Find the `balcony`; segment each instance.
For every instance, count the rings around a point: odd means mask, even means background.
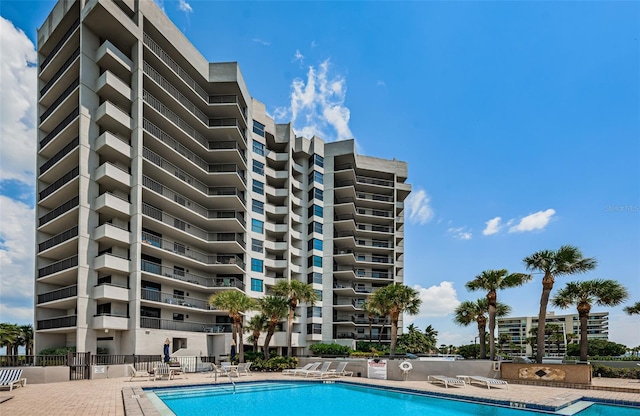
[[[75,305],[77,294],[77,285],[73,285],[58,289],[47,292],[37,295],[37,303],[39,307],[43,304],[51,302],[55,303],[55,307],[58,309],[67,309],[75,307]],[[71,302],[59,302],[62,300],[66,300]]]
[[[132,178],[128,171],[121,167],[106,161],[95,170],[95,179],[99,184],[103,185],[108,189],[127,189],[131,187]]]
[[[208,301],[204,299],[200,299],[187,296],[176,295],[175,293],[168,293],[145,289],[141,289],[141,299],[153,302],[187,308],[193,308],[203,310],[214,310],[215,308],[209,305]]]
[[[72,122],[78,118],[79,114],[79,107],[76,107],[54,128],[48,133],[40,141],[40,151],[44,150],[46,146],[50,143],[68,127],[72,124]],[[74,136],[77,136],[77,130],[76,132],[70,133]],[[56,152],[60,150],[58,147],[55,151]]]
[[[60,92],[59,96],[48,106],[47,110],[43,112],[40,116],[40,127],[43,129],[48,129],[48,125],[52,123],[54,120],[50,122],[45,123],[51,114],[52,115],[59,107],[62,111],[66,110],[67,112],[74,107],[77,103],[78,99],[78,94],[72,94],[76,91],[79,85],[79,78],[76,78],[64,91]],[[72,99],[66,99],[73,95]],[[68,102],[64,105],[61,104],[66,101]]]
[[[40,166],[39,172],[41,181],[50,181],[55,177],[59,177],[61,173],[56,173],[60,171],[69,171],[72,167],[74,165],[78,163],[77,158],[77,152],[73,152],[78,149],[79,141],[79,137],[75,137],[68,144],[52,157]],[[59,165],[58,162],[62,161],[65,157],[71,153],[75,153],[75,157],[70,157]],[[54,167],[55,165],[55,169],[51,169]]]
[[[140,327],[143,328],[178,331],[193,332],[230,333],[231,329],[230,325],[224,324],[217,324],[209,322],[196,322],[173,320],[145,317],[140,317]]]
[[[60,189],[71,183],[74,179],[78,178],[79,174],[79,167],[75,167],[51,184],[42,190],[39,194],[39,202],[42,206],[46,199]],[[61,203],[60,199],[65,198],[64,192],[61,192],[57,198],[51,198],[46,202],[45,206],[57,205]]]
[[[106,223],[95,228],[93,238],[97,241],[106,245],[107,246],[122,245],[126,245],[130,244],[130,232],[126,229],[117,226],[110,223]]]
[[[185,270],[163,266],[159,264],[146,261],[141,261],[141,269],[143,272],[162,277],[172,279],[177,282],[183,282],[209,288],[236,288],[244,290],[245,286],[242,280],[234,277],[206,277],[183,271]]]
[[[106,192],[96,198],[94,205],[96,211],[102,214],[113,217],[118,216],[130,216],[131,204],[123,198],[109,192]]]
[[[49,330],[54,329],[75,327],[77,324],[77,315],[70,315],[66,316],[41,320],[37,320],[36,330]]]
[[[110,314],[102,314],[100,315],[95,315],[93,318],[93,329],[104,330],[129,330],[129,317],[125,316]]]
[[[96,149],[100,155],[104,156],[107,160],[116,161],[129,161],[132,157],[132,148],[127,141],[109,132],[105,132],[97,138],[95,143]]]
[[[80,48],[76,48],[71,55],[61,66],[58,70],[45,84],[40,90],[40,101],[44,106],[54,98],[51,97],[58,97],[65,86],[72,77],[77,77],[79,70],[79,64]]]
[[[96,81],[95,90],[102,98],[124,108],[130,108],[132,97],[132,91],[128,84],[119,78],[113,73],[109,71],[105,71]]]
[[[80,23],[80,19],[78,18],[72,23],[70,27],[52,49],[49,53],[47,57],[43,59],[40,65],[40,70],[44,72],[44,70],[72,36],[78,28]]]
[[[43,257],[56,259],[68,257],[77,251],[77,243],[73,244],[63,244],[75,240],[78,235],[78,226],[75,226],[62,232],[38,244],[38,255]]]
[[[101,284],[93,287],[92,297],[97,300],[108,300],[124,302],[129,302],[129,289],[125,287],[118,286],[109,284]]]
[[[200,252],[181,242],[159,238],[151,233],[143,232],[141,237],[143,243],[161,249],[169,251],[175,254],[207,264],[236,264],[244,270],[244,262],[236,254],[209,254]],[[241,234],[229,233],[208,233],[208,241],[224,243],[237,242],[242,248],[245,244]],[[238,245],[234,244],[226,247],[226,249],[235,250],[241,249]],[[225,249],[225,245],[219,245],[220,249]]]
[[[133,62],[123,53],[109,41],[107,40],[97,49],[95,58],[96,62],[103,68],[107,69],[113,73],[121,79],[130,79],[133,66]]]
[[[209,107],[215,109],[215,114],[217,114],[227,118],[242,118],[246,123],[246,109],[240,101],[239,96],[235,95],[209,95]]]
[[[47,232],[47,229],[52,228],[63,229],[71,227],[73,223],[77,222],[76,218],[72,216],[63,215],[75,209],[79,204],[79,197],[75,196],[69,200],[50,211],[38,219],[38,226],[40,231]]]
[[[128,259],[117,256],[110,253],[104,253],[97,256],[94,260],[94,270],[109,273],[117,273],[128,274],[130,271],[130,262]]]
[[[71,282],[75,281],[77,273],[76,267],[78,266],[78,256],[76,255],[50,264],[44,267],[38,269],[38,274],[37,278],[39,279],[47,277],[48,282],[50,280],[58,282],[64,282],[68,281]]]
[[[118,133],[124,136],[128,137],[133,129],[133,121],[129,115],[129,111],[121,108],[109,101],[106,101],[96,109],[95,116],[96,122],[104,128],[114,133]]]

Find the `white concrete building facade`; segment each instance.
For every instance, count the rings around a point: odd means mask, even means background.
[[[311,343],[336,341],[349,344],[372,337],[388,341],[389,326],[377,321],[370,335],[360,305],[377,288],[404,280],[404,201],[410,192],[405,162],[356,155],[354,141],[326,143],[320,138],[297,138],[290,124],[276,124],[266,113],[264,105],[251,97],[237,63],[209,63],[152,1],[124,0],[60,0],[38,31],[38,130],[35,292],[36,351],[51,347],[74,347],[78,350],[114,354],[160,354],[165,337],[172,341],[172,350],[183,348],[205,355],[219,355],[229,351],[231,340],[228,313],[208,306],[208,297],[222,290],[238,290],[259,299],[280,279],[294,279],[312,284],[321,300],[314,306],[300,304],[293,330],[293,352],[302,354]],[[281,351],[286,345],[286,334],[278,331],[270,344]]]

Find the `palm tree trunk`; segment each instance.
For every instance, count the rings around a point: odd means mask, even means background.
[[[264,359],[267,360],[269,359],[269,347],[272,336],[275,328],[269,328],[266,334],[263,348],[264,350]]]
[[[290,357],[292,356],[292,335],[293,323],[295,312],[295,305],[292,303],[290,306],[289,314],[288,319],[288,324],[287,337],[288,335],[287,344],[287,356]]]
[[[371,315],[369,318],[369,335],[370,343],[372,343],[372,327],[374,318]]]
[[[397,327],[399,316],[400,315],[395,313],[391,315],[391,338],[390,353],[389,355],[391,359],[394,358],[397,339]]]
[[[495,338],[494,334],[495,330],[495,324],[496,306],[489,303],[489,330],[490,338],[489,342],[490,352],[490,359],[495,360],[496,351],[495,350]]]
[[[536,363],[541,363],[545,352],[545,333],[546,315],[547,307],[551,291],[553,287],[554,280],[552,275],[549,274],[544,276],[542,281],[543,287],[540,302],[540,307],[538,319],[537,340]]]
[[[480,319],[480,316],[477,322],[478,322],[479,339],[480,345],[480,358],[482,359],[486,359],[486,319]]]
[[[580,326],[580,361],[587,361],[588,359],[588,318],[590,310],[590,304],[579,304],[578,307]]]

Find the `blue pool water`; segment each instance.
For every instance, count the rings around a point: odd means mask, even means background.
[[[200,415],[221,416],[281,416],[295,414],[310,416],[322,415],[333,416],[383,416],[406,415],[451,416],[479,415],[484,416],[515,416],[540,415],[540,412],[439,398],[339,383],[331,384],[297,382],[280,382],[276,383],[241,383],[236,386],[235,393],[232,385],[197,386],[180,388],[154,389],[153,393],[177,416],[196,416]],[[576,414],[576,416],[640,416],[640,409],[601,405],[596,404]]]

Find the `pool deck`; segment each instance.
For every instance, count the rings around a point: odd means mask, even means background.
[[[201,384],[212,384],[214,380],[209,373],[191,373],[178,376],[173,380],[151,381],[139,377],[130,382],[128,377],[93,380],[86,380],[44,384],[31,384],[8,391],[0,391],[0,414],[6,415],[54,416],[79,415],[150,416],[159,414],[147,399],[142,391],[143,387],[162,387]],[[431,384],[426,381],[404,381],[380,380],[352,377],[344,377],[339,380],[442,394],[554,407],[560,407],[585,397],[589,397],[616,402],[630,402],[640,404],[640,380],[596,378],[593,382],[593,388],[589,390],[580,389],[511,384],[507,388],[501,387],[487,388],[483,386],[473,385],[446,388],[440,384]],[[255,373],[251,375],[233,379],[237,382],[272,380],[295,380],[299,377],[283,376],[279,373]],[[224,382],[219,378],[218,383]],[[2,400],[11,396],[9,400]]]

